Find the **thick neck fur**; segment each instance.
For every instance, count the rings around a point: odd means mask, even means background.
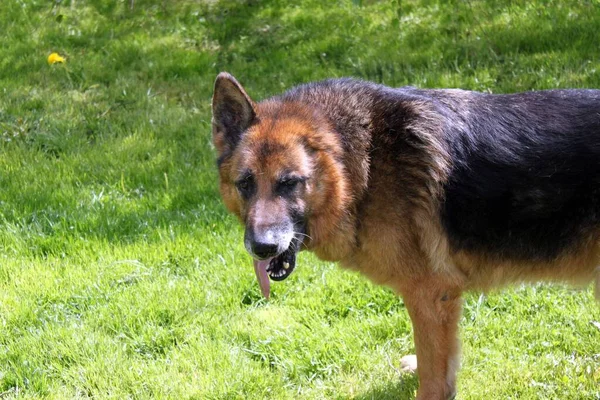
[[[331,129],[328,135],[334,135],[342,147],[342,172],[348,185],[343,190],[351,195],[335,215],[336,221],[328,220],[324,226],[319,220],[313,224],[311,236],[322,226],[330,227],[330,231],[321,236],[321,240],[314,240],[310,248],[322,259],[338,261],[349,257],[357,248],[360,216],[369,201],[367,194],[375,183],[373,176],[389,176],[384,180],[400,187],[398,193],[406,193],[405,199],[389,199],[420,208],[419,212],[430,215],[437,212],[438,203],[430,201],[441,196],[441,184],[445,179],[448,167],[447,154],[439,139],[439,127],[433,113],[431,102],[419,96],[410,89],[405,90],[391,89],[380,85],[349,79],[338,79],[298,86],[275,100],[302,103],[315,110],[327,120]],[[397,174],[401,171],[401,175],[390,177],[391,172]],[[402,168],[389,168],[399,164]]]
[[[430,104],[406,92],[352,79],[341,79],[320,82],[297,87],[274,100],[303,103],[314,109],[328,121],[331,131],[327,134],[335,136],[342,148],[342,172],[348,186],[343,190],[351,195],[336,215],[337,221],[326,221],[333,231],[321,236],[322,240],[314,240],[311,249],[321,258],[329,260],[340,260],[349,256],[356,248],[360,214],[368,198],[366,194],[372,182],[372,174],[385,174],[390,165],[403,163],[405,174],[397,177],[394,184],[415,188],[412,193],[407,193],[407,200],[418,203],[424,198],[430,199],[439,193],[439,182],[444,179],[445,171],[444,151],[435,134],[437,128],[433,120],[426,118]],[[436,154],[440,154],[440,160],[430,160],[426,149],[437,147]],[[418,126],[411,123],[416,115],[420,116],[427,126]],[[427,203],[428,212],[435,212],[436,205]],[[313,224],[312,236],[319,227],[320,221]],[[389,156],[396,153],[396,158],[392,160],[379,158]]]
[[[333,210],[329,204],[327,213],[319,213],[309,218],[309,234],[313,239],[309,247],[319,258],[332,261],[338,261],[346,257],[356,249],[357,216],[360,204],[368,187],[370,163],[369,151],[371,147],[372,127],[371,107],[373,102],[373,94],[364,85],[352,80],[330,80],[318,83],[299,86],[284,94],[279,100],[303,104],[313,110],[326,121],[328,128],[326,134],[329,140],[335,142],[340,151],[334,156],[335,160],[327,160],[328,167],[322,168],[326,175],[334,174],[338,177],[328,190],[334,190],[338,192],[336,197],[344,200]]]

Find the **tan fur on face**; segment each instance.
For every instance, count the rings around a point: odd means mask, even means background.
[[[244,170],[251,169],[256,175],[258,190],[257,197],[271,196],[269,190],[283,171],[290,171],[308,177],[304,194],[298,201],[304,205],[308,219],[308,235],[303,244],[324,259],[340,259],[350,251],[354,245],[354,225],[353,214],[349,212],[352,202],[349,195],[347,174],[340,160],[342,155],[341,145],[320,116],[298,104],[283,104],[266,102],[257,105],[257,115],[259,122],[251,127],[245,134],[231,158],[221,169],[221,192],[228,209],[244,220],[250,204],[245,204],[234,186],[236,180]]]

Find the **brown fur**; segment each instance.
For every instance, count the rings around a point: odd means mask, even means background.
[[[269,188],[283,168],[296,170],[309,177],[300,197],[296,199],[306,211],[308,237],[303,245],[323,259],[338,261],[345,267],[359,271],[375,282],[392,287],[403,297],[413,323],[420,384],[418,399],[448,399],[455,394],[455,377],[459,362],[458,322],[461,310],[461,295],[465,290],[488,289],[516,281],[558,280],[584,283],[596,278],[596,296],[600,298],[600,274],[596,268],[600,262],[600,230],[594,230],[574,248],[551,261],[513,261],[496,258],[486,253],[452,251],[441,221],[439,208],[444,196],[443,187],[453,162],[441,138],[441,121],[429,104],[420,101],[406,102],[403,111],[407,116],[406,128],[413,136],[409,151],[400,153],[389,151],[395,144],[394,137],[376,133],[379,128],[374,122],[381,118],[377,103],[349,92],[343,103],[333,94],[313,93],[309,88],[293,99],[274,99],[257,104],[253,103],[233,78],[223,74],[218,77],[213,106],[217,111],[224,96],[248,101],[252,109],[239,111],[245,116],[255,112],[256,118],[249,126],[234,149],[225,144],[223,129],[216,120],[214,131],[215,146],[220,155],[231,153],[220,165],[221,193],[227,208],[246,222],[257,202],[272,195]],[[326,106],[334,116],[350,112],[357,114],[356,135],[342,142],[330,117],[311,104],[316,101]],[[241,172],[250,167],[257,174],[257,200],[244,202],[233,184]],[[459,91],[453,91],[447,96],[468,103],[470,97]],[[274,214],[286,212],[283,204],[272,209]]]

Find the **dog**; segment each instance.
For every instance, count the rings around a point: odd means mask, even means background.
[[[461,293],[470,290],[485,290],[512,282],[548,280],[587,284],[595,280],[596,299],[600,294],[600,90],[554,90],[498,95],[453,89],[394,88],[354,79],[334,79],[302,85],[256,104],[229,73],[220,73],[216,79],[212,101],[213,142],[217,153],[221,196],[227,208],[245,224],[244,244],[251,257],[263,296],[269,297],[269,280],[279,281],[288,278],[296,266],[296,254],[304,248],[315,253],[320,259],[339,262],[342,266],[359,271],[377,284],[387,285],[402,296],[413,325],[416,357],[403,359],[409,369],[417,370],[419,381],[417,400],[454,398],[459,360],[458,322],[461,312]]]

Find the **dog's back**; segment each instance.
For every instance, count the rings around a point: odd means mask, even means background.
[[[555,258],[565,251],[575,250],[600,224],[600,91],[584,90],[559,90],[505,95],[486,95],[467,92],[458,97],[448,96],[440,108],[446,111],[445,137],[452,161],[452,166],[445,187],[442,217],[452,248],[456,250],[482,251],[505,258],[546,261]]]

